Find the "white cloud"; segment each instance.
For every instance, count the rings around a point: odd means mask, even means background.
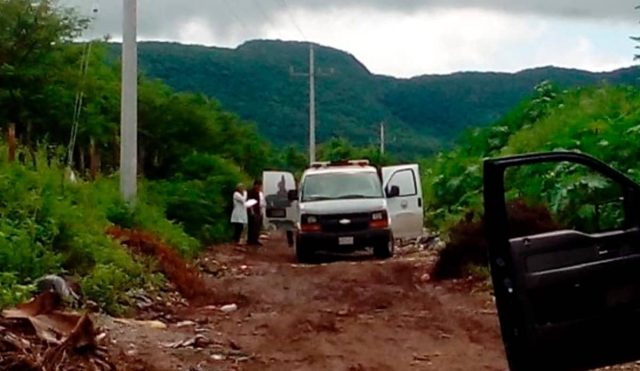
[[[574,39],[573,43],[559,44],[561,43],[547,44],[539,47],[534,58],[530,63],[537,65],[544,65],[553,64],[560,67],[583,69],[598,72],[614,70],[618,68],[629,66],[632,59],[630,51],[626,57],[622,54],[610,54],[600,51],[595,47],[594,42],[583,36]]]
[[[181,28],[179,30],[178,39],[176,40],[184,43],[203,44],[209,43],[217,38],[213,31],[207,25],[206,21],[200,19],[196,19],[191,21]]]
[[[462,69],[495,68],[501,64],[501,49],[515,47],[518,43],[532,42],[544,31],[543,22],[532,18],[529,22],[523,22],[521,17],[513,17],[494,12],[476,9],[455,10],[417,13],[410,15],[369,10],[333,11],[311,13],[300,9],[292,15],[302,25],[306,36],[314,41],[351,52],[374,72],[402,76],[410,76],[426,73],[444,73]],[[265,28],[266,35],[274,37],[280,34],[285,34],[290,38],[301,38],[294,28],[284,27],[277,29]],[[286,15],[282,14],[277,24],[286,25]]]
[[[318,43],[347,51],[353,54],[373,72],[403,77],[425,74],[446,73],[464,70],[491,71],[513,71],[545,65],[579,68],[597,71],[608,70],[630,65],[633,49],[626,36],[635,32],[633,26],[609,21],[574,20],[546,18],[479,9],[461,9],[418,11],[411,14],[370,9],[348,7],[319,9],[297,8],[272,14],[261,23],[249,27],[242,22],[237,22],[223,33],[217,33],[205,17],[191,18],[181,27],[162,37],[146,37],[141,33],[143,39],[158,39],[200,44],[233,47],[248,39],[263,38],[298,40],[306,38]],[[241,14],[235,14],[242,21]]]

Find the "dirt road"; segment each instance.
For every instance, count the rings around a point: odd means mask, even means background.
[[[274,238],[256,251],[239,252],[232,247],[218,247],[206,255],[205,269],[218,275],[207,280],[213,295],[228,297],[239,309],[225,314],[218,307],[188,308],[180,306],[147,313],[148,319],[156,318],[169,323],[167,329],[156,329],[143,325],[109,323],[112,337],[121,350],[122,367],[126,370],[307,370],[329,371],[366,370],[506,370],[498,326],[491,297],[485,293],[471,294],[468,284],[451,282],[440,285],[429,282],[426,275],[434,257],[427,253],[410,254],[382,262],[368,257],[357,257],[310,266],[301,266],[294,263],[293,253],[280,238]],[[201,346],[190,350],[174,343],[195,337]],[[176,349],[168,348],[172,341]]]
[[[431,282],[428,275],[435,256],[429,252],[402,253],[387,261],[378,261],[364,255],[337,260],[325,258],[323,263],[315,265],[298,265],[293,262],[293,253],[280,238],[273,239],[257,250],[238,251],[232,246],[216,246],[197,261],[204,276],[161,243],[148,236],[132,233],[125,241],[136,251],[154,255],[160,260],[159,268],[173,281],[165,291],[152,298],[141,292],[137,294],[142,307],[133,319],[120,319],[98,314],[82,316],[55,311],[56,293],[44,293],[25,305],[8,311],[0,331],[0,366],[2,370],[39,371],[60,365],[67,371],[97,370],[96,365],[113,363],[119,371],[290,370],[334,371],[431,370],[507,370],[492,298],[488,293],[467,281]],[[52,349],[40,340],[46,338],[55,343],[55,333],[68,333],[68,339]],[[613,370],[640,370],[639,362],[606,369]],[[29,318],[28,322],[11,322],[10,318]],[[29,329],[28,323],[41,330],[37,333]],[[178,292],[192,300],[189,304]],[[83,344],[99,345],[87,349]],[[100,356],[104,350],[109,355],[105,358]]]

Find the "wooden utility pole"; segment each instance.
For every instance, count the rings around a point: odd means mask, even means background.
[[[315,162],[316,156],[316,118],[315,95],[315,76],[327,76],[334,73],[333,69],[327,70],[329,71],[316,70],[315,65],[315,60],[313,44],[309,43],[309,71],[306,73],[296,73],[293,67],[290,67],[290,74],[293,76],[309,76],[309,156],[310,162]]]
[[[15,123],[9,123],[6,135],[6,140],[8,144],[8,161],[11,163],[15,162],[16,156],[17,141],[16,138],[16,127]]]

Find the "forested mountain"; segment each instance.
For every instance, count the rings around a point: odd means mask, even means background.
[[[532,88],[539,82],[549,79],[564,87],[590,85],[605,80],[614,84],[625,83],[633,84],[640,75],[634,67],[607,73],[591,73],[585,71],[547,67],[532,69],[513,74],[501,73],[464,72],[447,75],[427,75],[406,79],[371,74],[353,55],[333,48],[316,46],[316,67],[329,73],[316,79],[317,129],[318,141],[324,141],[333,136],[343,136],[358,144],[378,143],[378,124],[382,121],[388,122],[388,147],[391,152],[404,157],[416,154],[424,155],[441,146],[447,146],[466,128],[489,124],[499,118],[532,92]],[[177,90],[199,92],[217,98],[226,108],[239,114],[242,118],[256,122],[261,132],[275,144],[295,143],[305,147],[308,136],[308,77],[291,75],[290,66],[297,72],[306,72],[308,68],[308,45],[304,43],[257,40],[247,42],[234,49],[198,46],[159,42],[144,42],[139,45],[140,67],[149,77],[158,78]],[[111,44],[113,57],[119,55],[119,44]]]

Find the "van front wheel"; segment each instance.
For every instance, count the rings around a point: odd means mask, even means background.
[[[313,263],[315,255],[313,251],[301,245],[299,240],[300,239],[296,238],[295,248],[296,258],[299,263],[308,264]]]
[[[395,248],[393,235],[389,235],[389,239],[374,246],[374,254],[376,258],[382,259],[386,259],[392,257],[394,253]]]

